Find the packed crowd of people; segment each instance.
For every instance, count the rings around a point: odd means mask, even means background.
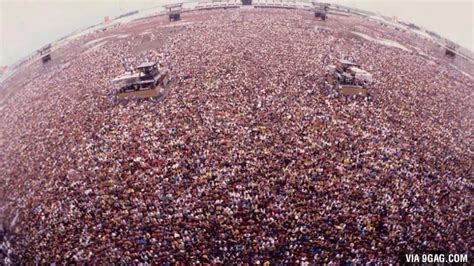
[[[470,251],[472,241],[472,179],[470,174],[472,142],[472,95],[473,81],[447,65],[427,63],[417,54],[352,37],[338,30],[314,30],[315,22],[290,12],[263,11],[242,15],[238,11],[226,10],[206,20],[172,28],[153,28],[150,32],[156,37],[168,31],[162,48],[130,53],[143,42],[144,35],[136,34],[80,55],[68,64],[44,74],[11,97],[0,112],[0,196],[16,200],[20,215],[11,244],[15,261],[43,263],[57,261],[135,263],[139,262],[250,263],[254,264],[283,263],[394,263],[402,253],[417,250],[442,250],[461,253]],[[170,69],[172,81],[163,98],[118,101],[111,96],[113,78],[123,72],[123,59],[133,66],[145,61],[158,60]],[[370,89],[373,99],[329,97],[323,88],[324,67],[347,55],[373,74],[375,82]]]

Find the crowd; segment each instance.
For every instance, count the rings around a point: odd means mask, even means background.
[[[54,69],[34,80],[11,97],[0,112],[0,197],[14,199],[21,207],[12,247],[14,261],[38,263],[72,261],[97,263],[112,262],[135,263],[139,262],[250,263],[254,264],[283,263],[394,263],[403,252],[418,250],[442,250],[460,253],[470,251],[472,242],[472,190],[471,161],[473,81],[447,65],[425,63],[425,59],[413,53],[350,37],[338,29],[319,31],[313,27],[317,22],[289,11],[248,13],[242,20],[238,11],[226,10],[207,20],[174,28],[162,48],[131,53],[143,40],[143,34],[109,43],[93,51],[79,55],[67,65]],[[116,101],[110,98],[111,79],[123,72],[122,64],[124,57],[133,67],[146,60],[159,60],[169,67],[173,79],[164,96],[158,99]],[[329,97],[323,86],[325,66],[344,56],[350,56],[373,75],[375,82],[371,88],[372,100]],[[150,33],[158,35],[169,28],[153,28]]]

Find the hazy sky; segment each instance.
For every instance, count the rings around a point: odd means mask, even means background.
[[[58,0],[54,1],[48,0],[0,0],[0,65],[11,64],[46,44],[54,41],[78,29],[84,28],[102,21],[104,16],[114,17],[124,13],[138,9],[146,9],[164,4],[166,2],[175,2],[171,0],[139,1],[125,0]],[[474,0],[452,1],[447,0],[441,1],[416,0],[412,1],[386,0],[365,0],[361,1],[347,0],[328,0],[324,2],[336,3],[376,12],[390,16],[396,16],[402,20],[414,23],[432,30],[473,51],[473,4]]]
[[[327,0],[327,2],[339,3],[343,5],[349,6],[380,13],[384,15],[392,17],[394,16],[403,21],[407,22],[411,22],[437,33],[473,51],[474,51],[473,41],[474,37],[473,29],[474,19],[474,0],[440,0],[436,1],[430,0],[416,0],[412,1],[402,0],[391,1],[383,0],[374,1],[336,0]]]

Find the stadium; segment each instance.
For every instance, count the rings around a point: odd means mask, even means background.
[[[402,254],[429,251],[472,253],[472,114],[473,62],[470,56],[456,51],[448,55],[445,43],[438,38],[394,21],[335,6],[324,9],[303,3],[257,1],[246,3],[227,1],[179,8],[143,17],[123,16],[120,23],[113,20],[53,43],[17,66],[16,71],[0,83],[0,201],[2,263],[58,263],[75,262],[99,264],[111,263],[208,264],[396,264]],[[132,77],[141,64],[167,70],[168,81],[151,97],[117,97],[116,78],[125,73]],[[352,61],[374,80],[364,84],[364,94],[344,93],[338,83],[330,84],[328,67]]]

